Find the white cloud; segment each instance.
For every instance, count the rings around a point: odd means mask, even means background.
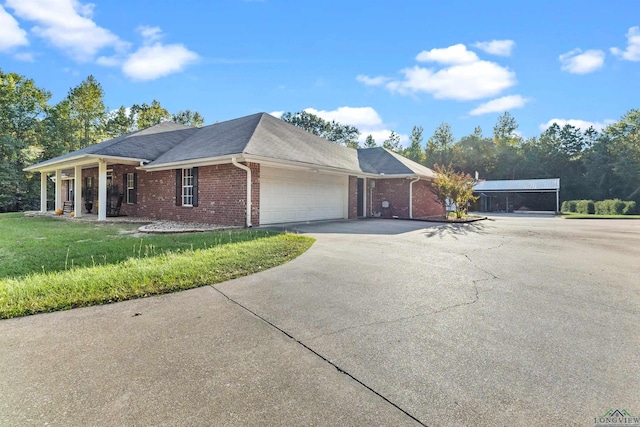
[[[316,115],[326,121],[335,121],[342,124],[346,124],[354,126],[360,131],[359,140],[361,146],[368,135],[372,135],[380,147],[384,141],[389,138],[391,131],[390,126],[384,122],[376,110],[371,107],[354,107],[344,106],[333,110],[320,110],[313,108],[304,108],[305,112]],[[409,141],[409,136],[405,134],[399,134],[401,145],[407,146]],[[284,111],[274,111],[269,114],[280,119]]]
[[[419,92],[425,92],[431,94],[437,99],[474,100],[494,96],[516,84],[515,73],[495,63],[487,61],[478,61],[473,63],[458,65],[436,71],[416,66],[401,71],[405,78],[387,83],[386,87],[391,91],[406,95]]]
[[[478,56],[473,52],[468,50],[464,44],[458,44],[445,48],[435,48],[428,51],[422,51],[416,56],[416,60],[420,62],[434,62],[446,65],[453,65],[474,63],[479,60]]]
[[[561,70],[574,74],[585,74],[593,72],[599,69],[604,65],[605,53],[600,50],[588,50],[584,52],[580,49],[575,49],[566,53],[559,55],[559,59],[562,65]]]
[[[0,5],[0,51],[7,51],[13,48],[20,46],[28,45],[27,32],[21,28],[15,18],[10,14]]]
[[[627,46],[624,51],[616,47],[610,49],[611,53],[624,59],[635,62],[640,61],[640,27],[636,26],[630,28],[626,34],[627,40]]]
[[[602,131],[607,125],[617,122],[615,120],[611,119],[604,120],[604,122],[596,122],[588,121],[577,119],[564,119],[554,118],[545,123],[539,125],[540,132],[543,132],[550,127],[553,123],[557,123],[561,128],[567,124],[571,125],[584,131],[591,127],[598,131]]]
[[[356,80],[370,86],[379,86],[384,84],[388,82],[391,78],[383,76],[371,77],[364,75],[357,75]]]
[[[97,25],[92,19],[93,9],[93,4],[83,4],[76,0],[6,0],[6,4],[9,8],[13,9],[17,16],[36,23],[31,31],[37,35],[47,40],[53,45],[67,53],[79,62],[91,61],[100,49],[109,47],[120,49],[126,48],[127,44],[110,31]]]
[[[494,40],[487,42],[476,42],[473,46],[487,53],[500,56],[510,56],[513,48],[515,47],[515,42],[512,40]]]
[[[162,37],[162,30],[157,26],[152,27],[150,26],[141,26],[137,28],[143,38],[145,44],[150,44],[161,39]]]
[[[199,57],[196,53],[189,50],[182,44],[172,44],[164,45],[160,43],[156,43],[152,45],[145,45],[127,57],[122,66],[122,70],[125,75],[135,80],[152,80],[182,71],[187,65],[197,61]]]
[[[523,107],[530,99],[522,97],[521,95],[511,95],[495,99],[482,104],[477,107],[468,114],[473,115],[479,115],[497,112],[502,112],[517,108]]]
[[[372,135],[379,146],[390,136],[391,132],[389,125],[384,122],[376,110],[371,107],[354,107],[344,106],[333,110],[318,110],[314,108],[307,108],[303,110],[315,115],[327,121],[335,120],[337,122],[354,126],[360,131],[359,141],[362,145],[368,135]],[[399,134],[401,145],[406,146],[409,140],[409,136],[405,134]]]
[[[22,52],[14,55],[14,59],[25,62],[34,62],[35,58],[33,54],[28,52]]]
[[[404,95],[411,95],[422,92],[430,94],[437,99],[473,100],[496,96],[506,89],[516,84],[515,72],[492,61],[481,60],[475,53],[468,50],[465,45],[459,44],[446,48],[423,51],[416,56],[416,60],[424,62],[435,62],[444,66],[440,68],[428,68],[417,65],[400,71],[404,79],[393,79],[385,76],[371,77],[360,75],[355,79],[368,85],[374,85],[383,86],[390,91]]]
[[[327,121],[334,121],[344,124],[348,124],[356,127],[360,129],[361,127],[374,128],[383,125],[383,121],[375,110],[371,107],[352,107],[344,106],[331,111],[321,110],[317,110],[313,108],[306,108],[304,111],[315,115]]]

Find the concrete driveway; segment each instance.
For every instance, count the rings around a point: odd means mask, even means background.
[[[621,409],[640,417],[640,274],[640,221],[567,220],[551,217],[498,216],[482,222],[458,226],[395,220],[371,220],[304,225],[295,228],[318,239],[307,253],[287,264],[249,277],[171,295],[85,309],[0,321],[0,425],[351,425],[506,426],[591,425],[610,409]]]

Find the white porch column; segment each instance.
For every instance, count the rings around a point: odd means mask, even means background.
[[[107,162],[103,159],[99,159],[98,193],[98,220],[102,221],[106,220],[107,204]]]
[[[47,212],[47,172],[41,172],[41,188],[40,201],[41,205],[40,212],[45,213]]]
[[[82,206],[81,201],[82,193],[82,170],[81,166],[75,166],[74,177],[74,210],[76,219],[82,217]]]
[[[58,169],[54,172],[56,173],[55,188],[55,210],[62,210],[62,170]]]

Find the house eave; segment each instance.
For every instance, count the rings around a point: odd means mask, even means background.
[[[53,172],[57,170],[66,169],[78,166],[85,168],[92,167],[96,167],[99,161],[102,160],[112,164],[118,164],[139,165],[148,161],[147,159],[118,157],[114,156],[107,156],[96,154],[85,154],[83,155],[67,158],[52,162],[47,162],[47,161],[24,168],[23,170],[27,172],[39,172],[44,173]]]

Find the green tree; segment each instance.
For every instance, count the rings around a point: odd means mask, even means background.
[[[517,132],[519,126],[514,118],[508,111],[498,117],[497,122],[493,129],[494,133],[493,137],[497,152],[498,158],[495,174],[497,179],[516,179],[518,175],[518,169],[522,162],[520,147],[522,139]]]
[[[204,124],[204,117],[198,112],[193,112],[188,109],[185,111],[181,111],[171,116],[171,121],[182,124],[195,127],[202,127]]]
[[[418,163],[423,164],[425,161],[425,153],[422,146],[423,136],[423,128],[420,126],[414,126],[410,138],[410,143],[408,148],[404,151],[404,155],[408,158]]]
[[[400,141],[400,137],[396,132],[392,130],[387,140],[384,141],[382,146],[387,149],[399,153],[402,149],[401,143]]]
[[[104,102],[104,92],[101,86],[93,76],[89,75],[81,84],[70,90],[67,98],[69,102],[70,114],[70,119],[76,128],[78,145],[75,149],[82,148],[97,143],[104,139],[104,122],[106,118],[107,112]]]
[[[46,116],[42,121],[42,127],[40,135],[40,143],[41,151],[39,160],[45,160],[65,154],[76,149],[80,144],[78,141],[79,138],[78,129],[71,118],[71,109],[69,99],[65,99],[54,106],[48,108]]]
[[[37,195],[33,182],[22,170],[27,164],[33,162],[37,155],[38,149],[38,138],[41,127],[41,120],[51,94],[47,91],[37,87],[34,81],[16,73],[4,73],[0,68],[0,212],[13,211],[34,207],[37,200]]]
[[[311,113],[304,111],[294,113],[286,112],[281,117],[282,120],[313,134],[340,145],[354,148],[358,148],[358,141],[359,131],[356,127],[339,123],[335,121],[328,122],[321,118]]]
[[[470,175],[463,172],[457,172],[449,165],[445,167],[439,165],[435,165],[436,178],[433,183],[432,187],[435,195],[445,209],[448,202],[453,203],[455,214],[458,219],[464,216],[467,210],[467,207],[470,202],[477,200],[478,197],[473,194],[474,179]]]
[[[437,164],[450,164],[453,160],[453,152],[454,138],[450,124],[443,122],[437,127],[432,136],[428,139],[425,150],[426,163],[428,167],[433,167]]]
[[[602,142],[610,144],[609,152],[610,154],[609,165],[616,179],[611,183],[610,195],[627,200],[635,200],[640,203],[640,110],[634,109],[624,115],[619,121],[604,128]]]
[[[125,135],[135,130],[135,119],[130,110],[122,106],[117,110],[113,111],[108,114],[105,126],[105,132],[109,138],[113,138]]]
[[[145,129],[171,119],[171,115],[155,98],[150,105],[144,103],[140,105],[134,104],[131,108],[131,113],[135,119],[135,124],[138,129]]]
[[[377,147],[375,140],[371,134],[369,134],[366,138],[364,143],[364,147],[367,148],[373,148]]]
[[[462,137],[455,145],[457,156],[456,167],[461,170],[473,175],[477,172],[485,179],[490,178],[493,176],[497,163],[497,153],[495,144],[493,139],[484,137],[482,130],[478,125],[472,134]]]

